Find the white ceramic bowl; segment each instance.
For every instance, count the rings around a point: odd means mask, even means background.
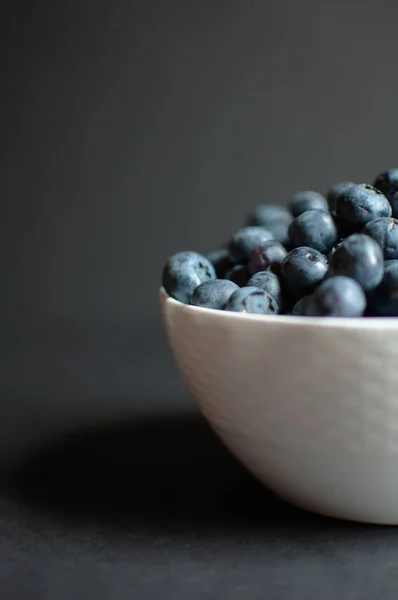
[[[177,302],[161,291],[161,300],[165,324],[172,350],[184,380],[206,418],[232,453],[259,479],[282,498],[300,507],[332,517],[382,524],[398,524],[398,319],[385,318],[353,319],[322,319],[295,317],[249,315],[198,308]]]

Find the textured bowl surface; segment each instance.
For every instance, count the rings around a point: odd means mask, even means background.
[[[184,380],[206,418],[232,453],[259,479],[282,498],[303,508],[338,518],[384,524],[398,524],[398,319],[323,319],[246,315],[187,306],[171,299],[162,290],[160,295],[164,319],[171,347]]]

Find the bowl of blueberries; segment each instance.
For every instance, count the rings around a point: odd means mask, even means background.
[[[296,506],[334,518],[382,524],[398,524],[398,168],[382,172],[371,185],[344,181],[333,185],[325,195],[310,190],[295,193],[288,206],[257,205],[226,245],[204,256],[191,250],[174,253],[164,266],[160,296],[165,326],[176,362],[186,384],[208,422],[234,456],[273,492]]]

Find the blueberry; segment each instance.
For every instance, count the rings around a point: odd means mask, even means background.
[[[194,292],[192,298],[192,305],[205,308],[218,309],[223,309],[226,303],[234,292],[240,288],[237,285],[231,281],[219,279],[212,279],[204,282],[197,287]]]
[[[280,269],[280,265],[287,254],[287,251],[279,242],[272,240],[253,250],[250,254],[248,260],[248,270],[250,274],[254,274],[260,271],[267,271],[267,270],[278,273]]]
[[[208,260],[211,262],[216,272],[217,278],[224,278],[226,272],[233,267],[234,264],[231,260],[229,256],[229,250],[226,248],[221,248],[216,250],[215,250],[207,255]]]
[[[385,195],[389,201],[392,207],[392,216],[398,218],[398,169],[390,169],[378,175],[374,182],[374,187],[381,191]]]
[[[242,229],[237,232],[232,239],[229,246],[230,258],[236,263],[244,263],[246,262],[251,251],[273,238],[272,234],[264,227],[256,226],[250,226]]]
[[[291,215],[288,219],[286,218],[282,219],[279,221],[275,221],[274,223],[270,223],[267,227],[268,231],[271,233],[273,238],[277,241],[282,244],[287,244],[288,240],[288,229],[293,217]]]
[[[260,204],[254,208],[247,218],[247,224],[251,226],[261,226],[266,228],[273,236],[276,240],[283,244],[285,244],[288,240],[288,228],[293,218],[292,214],[286,207],[277,205],[268,205]]]
[[[258,204],[247,217],[247,224],[250,226],[262,226],[267,227],[267,225],[281,219],[289,217],[291,221],[292,216],[288,208],[284,206],[280,205],[272,204]]]
[[[338,232],[332,217],[328,212],[321,210],[309,210],[298,216],[291,224],[289,228],[289,236],[290,246],[293,248],[301,246],[307,246],[315,249],[322,253],[326,253],[330,251],[338,239]]]
[[[327,200],[330,212],[334,215],[336,201],[339,195],[351,186],[355,184],[352,182],[342,181],[344,182],[339,182],[335,184],[331,187],[327,193]]]
[[[296,302],[303,296],[310,294],[323,279],[327,271],[327,260],[325,256],[316,250],[309,247],[300,247],[291,251],[283,261],[281,267],[281,278],[285,288],[292,301]]]
[[[344,240],[335,251],[331,258],[327,278],[342,275],[353,278],[365,291],[371,290],[378,286],[383,276],[383,253],[381,248],[375,240],[364,234],[354,234]]]
[[[291,314],[294,316],[308,316],[310,312],[311,308],[311,305],[313,298],[312,294],[301,298],[294,306]]]
[[[260,289],[270,294],[277,302],[279,307],[283,306],[282,305],[282,297],[281,286],[279,278],[273,273],[269,271],[262,271],[253,275],[248,281],[247,286],[255,287]]]
[[[246,265],[234,265],[230,270],[225,273],[225,279],[229,280],[235,283],[240,287],[245,286],[249,277],[249,273]]]
[[[369,302],[371,306],[372,313],[378,316],[398,316],[398,260],[389,260],[384,262],[384,271],[383,278],[380,284],[369,296]]]
[[[216,274],[213,266],[207,258],[195,252],[185,251],[172,255],[164,266],[162,280],[164,289],[172,297],[182,302],[189,304],[191,301],[192,295],[197,286],[205,281],[216,278]]]
[[[382,217],[371,221],[364,227],[363,232],[373,238],[381,247],[383,251],[385,260],[398,259],[398,221],[397,219]]]
[[[386,197],[378,190],[367,184],[351,185],[341,192],[336,198],[335,211],[336,217],[346,226],[346,232],[354,233],[362,229],[371,220],[381,217],[391,217],[391,206]]]
[[[225,310],[236,312],[252,313],[257,314],[278,314],[278,306],[276,300],[269,294],[258,288],[252,287],[245,287],[237,290],[231,295],[225,307]]]
[[[306,314],[310,316],[339,317],[362,317],[366,308],[366,296],[360,285],[354,280],[348,277],[342,276],[337,276],[328,279],[321,284],[315,291],[313,295]]]
[[[324,196],[318,192],[312,191],[307,190],[296,193],[293,197],[290,205],[291,211],[294,217],[296,217],[305,212],[309,210],[319,209],[328,211],[328,204]]]

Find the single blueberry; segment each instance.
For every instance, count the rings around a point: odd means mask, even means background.
[[[163,269],[162,281],[165,291],[174,298],[184,303],[190,303],[194,291],[198,285],[205,281],[216,278],[216,274],[213,266],[207,258],[195,252],[187,251],[177,253],[170,257]]]
[[[298,216],[291,224],[289,228],[289,236],[290,246],[293,248],[301,246],[307,246],[315,249],[324,254],[330,251],[338,239],[338,232],[332,217],[328,212],[321,210],[309,210]]]
[[[293,217],[297,217],[301,214],[309,210],[319,209],[328,211],[328,203],[323,195],[319,193],[314,191],[307,190],[298,192],[293,196],[290,206]]]
[[[292,220],[292,216],[288,208],[284,206],[275,204],[259,204],[250,212],[246,220],[248,226],[261,226],[265,227],[269,224],[281,219],[288,217]]]
[[[336,276],[326,280],[316,289],[314,293],[306,314],[310,316],[339,317],[362,317],[366,308],[366,297],[362,288],[355,280],[345,276]]]
[[[240,312],[258,314],[278,314],[278,305],[275,299],[269,294],[258,288],[252,287],[245,287],[237,290],[231,295],[225,307],[226,311]]]
[[[300,247],[292,250],[286,257],[282,263],[281,268],[281,277],[283,286],[290,297],[291,301],[296,302],[303,296],[310,294],[323,279],[327,271],[328,266],[326,257],[318,251],[308,247]]]
[[[364,234],[353,234],[347,238],[338,246],[330,260],[330,265],[327,274],[327,278],[333,277],[339,275],[350,277],[356,281],[365,291],[369,291],[378,286],[383,276],[383,253],[379,244],[372,238]]]
[[[234,292],[240,288],[237,285],[231,281],[223,279],[215,279],[206,281],[199,285],[195,290],[192,297],[192,305],[205,308],[218,309],[223,309],[226,303]]]
[[[392,216],[398,219],[398,169],[390,169],[383,172],[377,176],[373,184],[375,188],[379,190],[386,196],[390,203],[392,207]]]
[[[227,271],[225,275],[225,279],[229,280],[235,283],[240,287],[245,286],[247,282],[249,277],[249,273],[246,265],[234,265],[231,269]]]
[[[327,193],[327,200],[330,213],[334,214],[336,202],[339,195],[351,186],[355,184],[352,182],[342,181],[344,182],[339,182],[335,184],[331,187]]]
[[[391,217],[391,206],[386,197],[377,189],[367,184],[351,185],[341,192],[336,199],[335,210],[336,217],[345,227],[344,233],[352,233],[357,232],[363,228],[369,221],[381,217]]]
[[[271,271],[275,273],[279,273],[281,264],[287,253],[287,251],[278,241],[272,240],[267,242],[258,248],[254,249],[250,254],[248,260],[248,270],[251,275],[261,271]]]
[[[382,217],[381,218],[375,219],[366,224],[362,232],[373,238],[381,247],[383,251],[385,260],[398,259],[398,219]]]
[[[294,306],[291,312],[292,316],[308,316],[310,312],[311,309],[311,305],[313,298],[312,294],[301,298]]]
[[[258,288],[270,294],[277,302],[279,307],[283,306],[282,305],[282,297],[281,284],[279,279],[277,275],[269,271],[262,271],[254,274],[247,282],[247,286],[254,287]]]
[[[263,227],[257,226],[249,226],[251,227],[246,227],[238,231],[233,237],[229,245],[230,259],[236,263],[244,263],[246,262],[251,251],[274,238],[268,230]]]
[[[379,286],[369,294],[369,302],[371,309],[371,314],[378,316],[383,316],[387,317],[392,316],[398,316],[398,260],[389,260],[384,262],[384,272],[382,280]]]
[[[208,260],[211,262],[216,272],[217,278],[224,278],[226,272],[234,266],[234,264],[231,260],[229,256],[229,250],[226,248],[221,248],[216,250],[215,250],[207,255]]]
[[[285,244],[288,240],[288,228],[293,218],[292,214],[286,207],[278,205],[272,205],[260,204],[254,208],[247,218],[247,225],[252,226],[261,226],[266,228],[273,236],[275,240],[283,244]]]
[[[288,240],[288,229],[292,219],[292,215],[288,218],[285,218],[270,224],[267,227],[268,231],[271,233],[273,238],[277,241],[282,244],[287,244]]]

